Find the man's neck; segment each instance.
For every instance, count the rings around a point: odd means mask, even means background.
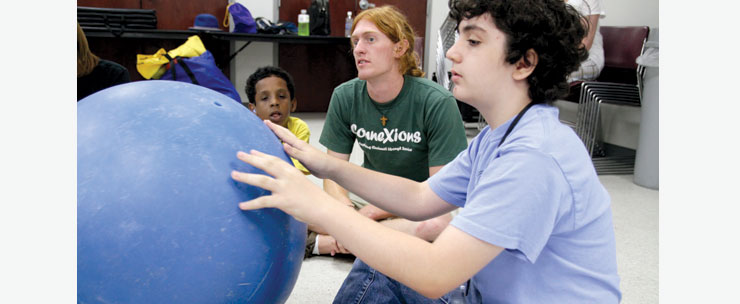
[[[379,103],[384,103],[389,102],[396,98],[402,90],[404,83],[404,79],[403,75],[396,73],[391,73],[384,78],[368,80],[367,83],[367,89],[371,99]]]

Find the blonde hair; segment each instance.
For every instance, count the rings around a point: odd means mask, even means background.
[[[355,27],[360,20],[366,18],[375,24],[376,27],[395,44],[405,39],[408,43],[408,47],[405,53],[401,56],[399,69],[402,75],[409,75],[417,77],[423,77],[424,73],[419,66],[420,59],[417,53],[414,51],[415,39],[414,31],[410,25],[406,16],[395,7],[390,5],[374,8],[363,11],[356,16],[352,25],[351,32],[354,32]]]
[[[92,72],[92,71],[99,62],[99,58],[90,51],[86,37],[78,22],[77,22],[77,76],[78,78],[86,75]]]

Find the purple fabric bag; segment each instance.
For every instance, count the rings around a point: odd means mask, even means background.
[[[209,51],[206,51],[199,56],[187,58],[176,57],[171,59],[168,55],[164,55],[170,60],[166,67],[167,71],[158,79],[165,80],[172,80],[192,83],[198,85],[217,91],[241,103],[240,96],[231,82],[216,65],[214,57]]]
[[[238,2],[234,2],[228,6],[228,10],[231,15],[234,26],[233,33],[257,33],[257,28],[256,23],[249,10],[244,6]]]

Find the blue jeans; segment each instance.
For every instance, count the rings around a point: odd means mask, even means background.
[[[450,303],[449,299],[453,292],[460,292],[456,289],[438,299],[429,299],[408,287],[395,280],[390,278],[370,267],[359,259],[355,259],[352,269],[343,283],[335,298],[333,303],[341,304],[380,303],[438,303],[446,304]]]

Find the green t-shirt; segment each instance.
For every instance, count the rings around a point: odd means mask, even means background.
[[[398,96],[390,102],[381,104],[370,99],[365,81],[356,78],[342,84],[335,89],[332,95],[326,119],[319,142],[328,149],[339,153],[350,154],[356,139],[364,154],[363,167],[385,173],[404,177],[420,182],[429,178],[429,167],[447,164],[468,146],[462,119],[455,100],[451,93],[432,81],[423,78],[406,75],[404,79],[404,85]],[[381,121],[382,115],[388,118],[384,127]]]

